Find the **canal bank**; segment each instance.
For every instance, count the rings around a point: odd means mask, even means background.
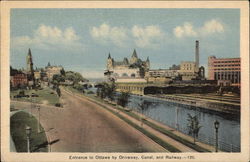
[[[217,96],[219,97],[215,99],[210,99],[199,97],[200,98],[182,94],[173,94],[169,95],[163,94],[159,94],[161,95],[145,95],[143,96],[148,97],[154,99],[160,99],[166,101],[171,102],[177,105],[186,106],[190,108],[197,108],[202,109],[205,111],[212,111],[225,114],[232,115],[235,117],[233,118],[240,118],[240,101],[238,102],[234,102],[226,101],[222,98],[224,97]]]
[[[220,123],[219,134],[219,148],[224,151],[229,152],[240,152],[240,122],[239,117],[235,116],[236,115],[222,113],[215,111],[211,111],[206,109],[202,109],[198,107],[181,104],[177,104],[174,102],[168,101],[165,99],[148,96],[131,95],[130,100],[128,107],[143,114],[148,117],[174,129],[179,131],[189,136],[188,126],[187,128],[188,122],[188,114],[192,115],[192,116],[196,115],[198,119],[201,126],[199,133],[198,140],[209,145],[215,145],[215,132],[214,123],[217,119]],[[141,112],[140,103],[146,103],[150,105],[145,109]]]

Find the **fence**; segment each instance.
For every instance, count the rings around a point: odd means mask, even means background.
[[[219,139],[218,140],[218,149],[227,152],[240,152],[240,146],[235,145],[227,143]],[[205,134],[199,132],[198,137],[196,140],[207,144],[213,146],[215,146],[216,140],[214,137],[210,137]],[[172,128],[173,128],[187,135],[189,135],[189,131],[187,127],[185,127],[178,125],[178,128],[175,127],[177,127],[175,123],[171,123],[164,121],[159,118],[154,119],[162,123],[167,125]]]

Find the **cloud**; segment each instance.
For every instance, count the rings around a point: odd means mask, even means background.
[[[181,26],[177,26],[173,29],[173,33],[177,38],[190,37],[205,36],[217,33],[223,33],[224,31],[224,27],[222,23],[219,20],[215,19],[211,19],[211,20],[204,22],[203,26],[199,27],[194,27],[191,22],[186,22],[182,25]]]
[[[205,35],[215,33],[223,33],[224,31],[224,27],[222,23],[218,20],[214,19],[213,19],[209,21],[207,21],[203,24],[205,25],[200,29],[201,34]]]
[[[105,44],[111,43],[119,47],[125,47],[129,44],[134,42],[137,47],[143,48],[147,48],[156,47],[161,41],[165,34],[164,33],[160,28],[161,27],[152,25],[143,27],[136,25],[135,24],[132,28],[120,27],[115,26],[113,27],[105,23],[104,23],[97,27],[92,27],[90,31],[90,33],[93,39],[100,43]]]
[[[192,24],[188,22],[186,22],[182,25],[184,26],[176,26],[178,27],[174,28],[174,32],[175,36],[179,38],[187,36],[187,37],[190,36],[188,37],[193,37],[197,36],[197,34],[194,30]]]
[[[90,31],[91,36],[96,40],[102,43],[106,43],[105,44],[110,42],[120,47],[125,46],[125,42],[128,38],[127,31],[128,33],[127,29],[126,29],[122,27],[112,27],[105,23],[104,23],[97,27],[92,27],[92,29]]]
[[[71,27],[67,28],[63,30],[55,26],[56,27],[47,26],[43,24],[42,24],[34,31],[32,36],[24,36],[14,37],[12,41],[14,47],[29,46],[33,46],[44,49],[60,48],[64,48],[71,49],[78,47],[82,47],[82,45],[80,42],[80,37],[76,35],[76,34],[75,30]]]
[[[142,48],[149,47],[153,47],[157,46],[160,41],[162,40],[164,33],[160,28],[161,27],[153,25],[144,27],[145,28],[135,25],[132,29],[132,34],[135,39],[135,42],[137,46]]]

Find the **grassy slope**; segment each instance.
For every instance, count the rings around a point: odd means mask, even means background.
[[[55,103],[59,103],[59,99],[58,95],[54,91],[47,87],[42,90],[25,90],[25,94],[28,95],[32,95],[30,94],[34,93],[38,95],[40,96],[38,97],[32,97],[33,102],[38,103],[42,103],[46,104],[55,105]],[[22,101],[26,101],[30,102],[31,99],[29,97],[25,98],[27,97],[24,97],[20,98],[15,98],[15,100]],[[15,90],[17,91],[11,91],[11,98],[15,95],[17,95],[18,94],[20,90]],[[52,93],[54,94],[51,94]]]
[[[31,150],[31,152],[48,152],[47,141],[45,133],[43,128],[40,126],[41,133],[37,133],[37,119],[32,116],[30,117],[28,113],[24,112],[18,112],[11,117],[10,122],[10,132],[16,147],[17,152],[27,152],[27,138],[25,130],[26,126],[27,125],[31,127],[32,129],[30,146]]]

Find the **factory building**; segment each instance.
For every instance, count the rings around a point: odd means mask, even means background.
[[[225,86],[240,86],[240,73],[241,75],[240,68],[240,58],[217,58],[214,56],[210,56],[208,59],[208,79],[211,80],[217,80],[218,85]]]

